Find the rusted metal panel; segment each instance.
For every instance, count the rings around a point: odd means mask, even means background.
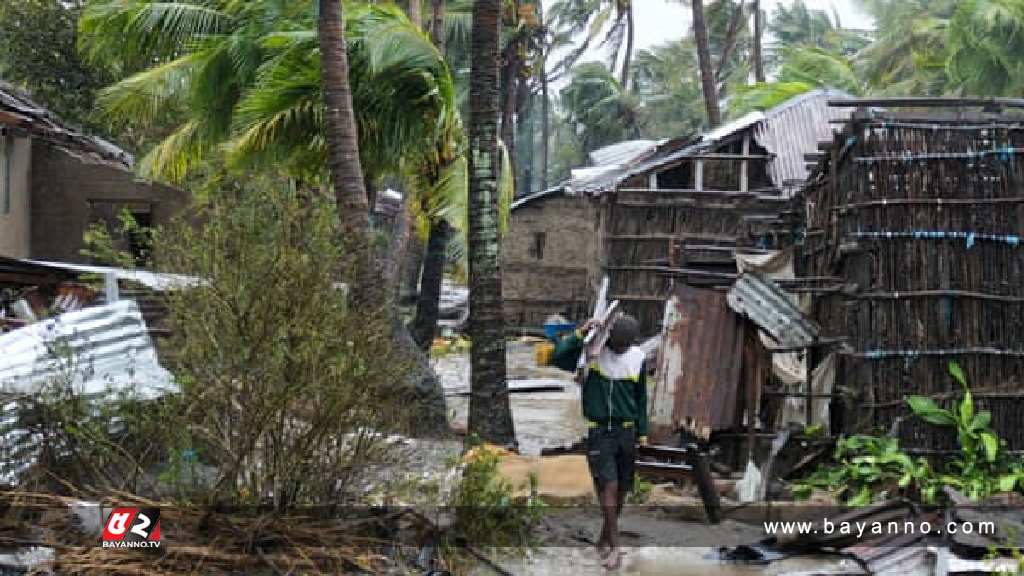
[[[806,318],[793,301],[792,297],[780,288],[775,282],[756,272],[746,272],[739,277],[727,295],[728,306],[738,314],[748,317],[752,322],[769,334],[783,347],[792,347],[809,346],[814,343],[820,330],[818,325]]]
[[[741,373],[744,330],[741,320],[728,309],[723,292],[678,284],[666,304],[665,327],[654,391],[650,396],[651,432],[655,440],[669,438],[682,428],[701,438],[708,438],[712,431],[728,428],[736,421],[737,395]]]

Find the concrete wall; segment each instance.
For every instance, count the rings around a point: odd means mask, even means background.
[[[31,227],[30,172],[32,157],[32,147],[29,138],[0,135],[0,255],[18,258],[28,257],[30,253]],[[5,213],[5,192],[10,194],[10,211]],[[5,173],[9,168],[10,174]]]
[[[83,247],[83,235],[88,225],[100,211],[95,207],[106,202],[123,203],[150,207],[153,226],[165,224],[176,214],[188,206],[188,195],[183,191],[170,187],[141,180],[129,171],[81,158],[36,140],[32,149],[33,158],[31,175],[32,195],[31,258],[82,263],[86,259],[78,253]]]
[[[509,231],[503,239],[502,252],[502,277],[506,322],[508,326],[539,328],[548,315],[555,314],[567,315],[573,320],[578,320],[587,314],[587,303],[593,293],[591,271],[597,252],[595,209],[587,198],[558,196],[539,199],[513,210]]]

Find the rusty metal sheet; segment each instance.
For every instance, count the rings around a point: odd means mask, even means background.
[[[794,302],[793,298],[768,277],[756,272],[748,271],[739,277],[727,295],[728,306],[738,314],[748,317],[751,321],[773,337],[780,345],[788,347],[809,346],[816,341],[820,329],[817,324],[806,318]]]
[[[654,440],[670,438],[682,428],[701,438],[707,439],[712,431],[730,428],[736,420],[739,382],[741,376],[744,329],[742,322],[727,306],[725,294],[719,291],[699,288],[679,283],[667,302],[663,338],[654,390],[650,397],[651,433]]]

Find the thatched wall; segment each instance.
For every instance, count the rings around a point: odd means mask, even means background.
[[[926,453],[954,449],[955,437],[911,419],[904,398],[912,394],[928,395],[948,406],[961,396],[960,387],[948,373],[949,361],[956,361],[965,372],[978,406],[992,411],[992,423],[1014,450],[1024,449],[1024,254],[1020,242],[1024,227],[1024,126],[1013,120],[952,121],[879,117],[854,119],[834,140],[823,177],[805,190],[809,220],[804,252],[807,275],[839,277],[843,289],[819,295],[815,307],[816,320],[831,334],[848,336],[850,349],[841,358],[838,386],[849,391],[844,432],[885,432],[896,426],[904,446]]]

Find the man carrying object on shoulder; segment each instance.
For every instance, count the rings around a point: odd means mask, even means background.
[[[646,443],[648,419],[644,353],[635,343],[639,333],[639,324],[632,316],[624,315],[619,317],[611,327],[606,345],[588,363],[581,391],[582,410],[588,426],[587,447],[587,462],[594,480],[604,520],[598,547],[605,568],[617,569],[621,562],[617,525],[626,494],[633,490],[636,443]],[[558,343],[553,356],[553,364],[564,370],[575,370],[584,351],[584,337],[596,324],[589,320],[581,328]]]

